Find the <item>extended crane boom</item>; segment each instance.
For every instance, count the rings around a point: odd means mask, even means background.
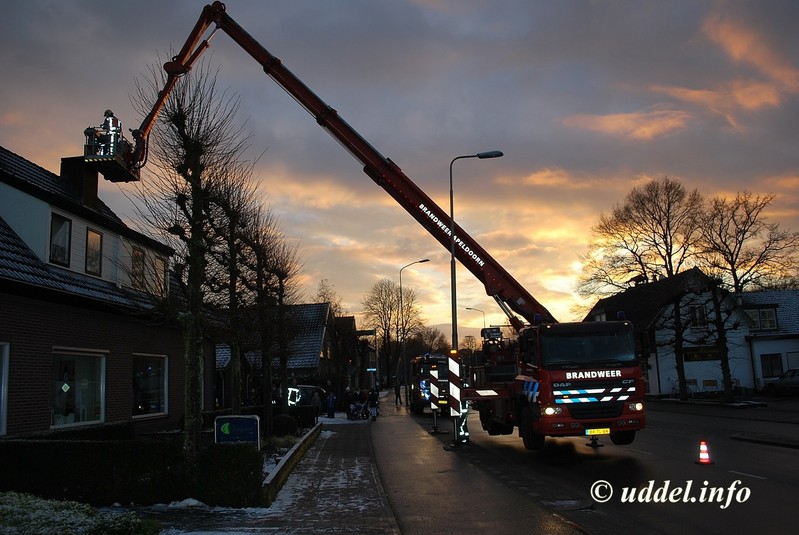
[[[434,202],[389,159],[384,157],[362,137],[332,108],[324,102],[275,57],[262,46],[227,14],[224,3],[218,1],[206,6],[180,52],[163,66],[168,76],[167,81],[151,111],[138,129],[133,131],[135,146],[127,168],[136,171],[146,163],[148,134],[179,77],[188,72],[196,61],[209,46],[210,40],[219,28],[226,33],[254,59],[260,64],[268,75],[314,117],[316,121],[363,165],[363,171],[388,193],[436,239],[449,250],[454,231],[456,258],[484,284],[487,293],[495,299],[518,331],[524,324],[512,314],[518,314],[531,324],[539,321],[556,322],[549,311],[534,298],[486,251],[458,225],[451,230],[448,215]],[[201,39],[212,25],[217,26],[207,38]]]

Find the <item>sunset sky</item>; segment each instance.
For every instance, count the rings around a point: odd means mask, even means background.
[[[632,189],[654,178],[670,176],[705,195],[731,195],[744,190],[777,196],[766,217],[791,231],[799,229],[799,1],[436,0],[268,1],[228,0],[226,12],[320,96],[383,155],[390,158],[443,209],[449,208],[449,163],[454,157],[489,150],[503,150],[503,159],[457,161],[454,166],[455,216],[462,226],[561,321],[582,319],[574,286],[593,225]],[[206,55],[219,70],[218,84],[240,96],[240,122],[252,136],[252,159],[265,152],[254,175],[264,196],[301,252],[306,300],[312,300],[320,279],[329,279],[350,313],[357,313],[368,287],[384,277],[399,282],[399,268],[423,257],[431,261],[404,269],[402,286],[415,289],[426,321],[448,335],[450,319],[449,254],[361,170],[361,165],[346,152],[243,51],[221,32]],[[128,130],[142,122],[128,100],[148,68],[182,45],[206,1],[54,1],[30,0],[5,6],[0,23],[0,145],[57,174],[61,157],[82,155],[83,129],[101,122],[104,109],[112,108]],[[464,308],[483,309],[488,324],[505,323],[504,315],[472,275],[459,266],[458,289],[460,335],[482,326],[482,314]],[[135,227],[126,193],[132,186],[102,183],[100,196]]]

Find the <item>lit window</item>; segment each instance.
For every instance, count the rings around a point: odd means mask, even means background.
[[[99,422],[103,420],[104,410],[104,400],[101,395],[104,390],[104,371],[105,361],[104,354],[93,354],[78,352],[65,351],[54,353],[52,365],[52,393],[51,408],[52,418],[51,425],[57,426],[81,423]]]
[[[167,383],[167,358],[162,356],[153,356],[133,355],[133,416],[160,414],[167,413],[166,401],[167,397],[166,387]]]
[[[50,244],[49,262],[68,267],[70,263],[71,233],[71,228],[72,224],[70,220],[58,214],[53,213],[51,219]]]
[[[102,234],[94,230],[87,228],[86,239],[86,248],[85,269],[86,273],[99,276],[102,274]]]

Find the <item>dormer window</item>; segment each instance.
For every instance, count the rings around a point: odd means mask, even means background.
[[[56,213],[52,213],[51,220],[50,245],[49,262],[58,265],[69,267],[70,263],[71,237],[72,224],[71,220]]]
[[[145,253],[140,247],[133,247],[132,250],[131,278],[132,286],[139,290],[146,290],[145,269]]]
[[[101,233],[87,227],[86,236],[86,246],[85,269],[86,273],[91,275],[102,276],[102,253],[103,237]]]
[[[776,309],[769,306],[768,308],[746,309],[746,312],[754,322],[752,329],[754,331],[772,331],[777,329]]]

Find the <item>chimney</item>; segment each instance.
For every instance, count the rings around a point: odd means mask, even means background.
[[[60,175],[62,180],[73,197],[85,206],[95,210],[99,207],[98,196],[98,172],[87,165],[82,156],[72,157],[62,158]]]

